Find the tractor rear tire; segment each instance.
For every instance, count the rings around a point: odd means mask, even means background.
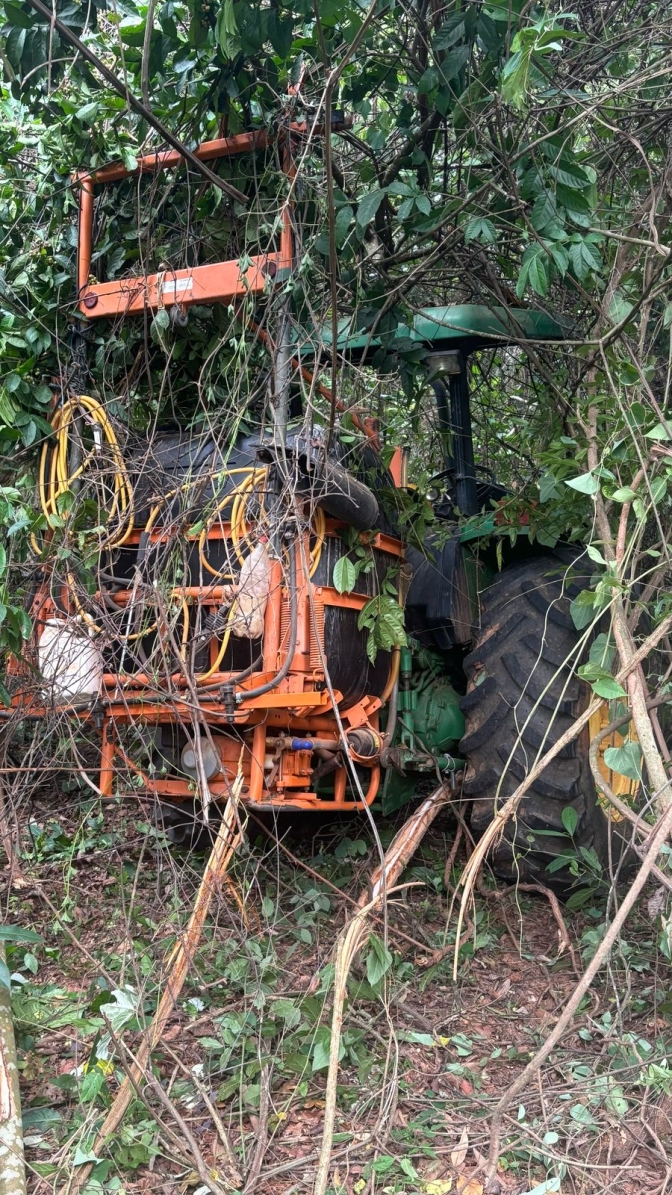
[[[563,559],[558,556],[535,557],[506,569],[482,596],[480,625],[464,664],[468,681],[467,692],[461,703],[465,718],[465,733],[460,749],[467,762],[462,793],[471,801],[471,828],[475,838],[480,838],[505,800],[510,797],[536,761],[563,735],[591,700],[590,687],[575,675],[578,634],[570,614],[570,603],[590,582],[590,565],[573,564],[570,553]],[[561,890],[577,881],[567,865],[548,869],[553,860],[581,853],[580,847],[593,849],[602,868],[608,868],[609,838],[614,826],[599,804],[589,762],[589,734],[587,725],[577,738],[564,747],[526,793],[489,858],[495,872],[506,879],[532,881]],[[563,811],[572,806],[577,822],[571,836],[563,819]],[[611,857],[621,854],[614,840]]]

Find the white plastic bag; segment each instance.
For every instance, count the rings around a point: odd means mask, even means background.
[[[266,544],[264,541],[258,543],[251,553],[245,560],[241,569],[230,628],[236,636],[241,638],[258,639],[263,635],[265,612],[270,588],[271,564]]]
[[[103,677],[103,660],[101,651],[82,621],[80,616],[66,618],[53,617],[46,620],[38,645],[38,666],[47,688],[47,694],[53,700],[91,700],[101,692]]]

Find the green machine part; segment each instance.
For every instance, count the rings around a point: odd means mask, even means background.
[[[440,655],[414,644],[401,648],[396,728],[392,742],[387,751],[387,767],[382,797],[383,813],[390,813],[413,797],[418,785],[418,773],[453,773],[463,765],[453,755],[464,733],[464,717],[459,706],[460,696],[445,675],[445,665]]]

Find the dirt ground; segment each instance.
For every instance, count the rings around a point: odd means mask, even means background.
[[[281,1195],[312,1190],[322,1130],[335,942],[379,857],[367,823],[353,819],[336,824],[307,820],[251,823],[231,872],[232,882],[218,893],[174,1014],[153,1057],[155,1083],[143,1082],[88,1180],[87,1192],[207,1192],[194,1147],[214,1188]],[[617,895],[597,891],[579,912],[562,911],[572,949],[562,948],[560,927],[549,901],[541,895],[505,889],[485,875],[470,911],[453,982],[456,923],[455,888],[466,857],[458,850],[446,890],[443,873],[456,828],[448,815],[435,823],[411,865],[350,978],[343,1030],[330,1191],[352,1195],[408,1193],[480,1195],[492,1110],[553,1025],[600,937]],[[206,856],[169,847],[142,798],[112,802],[104,809],[78,795],[47,794],[19,813],[22,851],[10,886],[5,869],[5,922],[37,931],[41,940],[9,946],[31,1192],[64,1191],[90,1156],[92,1142],[159,1000],[178,935],[189,917]],[[651,887],[624,939],[560,1046],[505,1121],[498,1177],[502,1192],[664,1195],[672,1172],[672,1070],[668,1066],[672,1009],[665,891]],[[222,1140],[225,1133],[235,1149],[243,1182],[232,1183]],[[382,844],[388,843],[404,814],[394,824],[380,821]]]

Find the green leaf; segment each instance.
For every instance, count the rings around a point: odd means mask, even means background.
[[[639,743],[629,740],[618,747],[608,747],[604,753],[604,761],[607,767],[620,774],[634,781],[641,781],[642,777],[641,763],[642,759],[642,752]]]
[[[595,694],[607,700],[627,697],[627,694],[619,682],[613,678],[602,678],[593,683],[592,688]]]
[[[336,563],[333,570],[333,584],[339,593],[351,593],[355,585],[357,576],[355,566],[347,556],[342,556]]]
[[[594,495],[599,489],[599,482],[592,472],[589,472],[565,481],[566,485],[579,492],[588,495]]]
[[[645,437],[655,441],[666,441],[670,439],[670,435],[662,423],[658,422],[655,426],[645,433]]]
[[[0,925],[0,941],[17,943],[42,943],[43,939],[41,935],[34,931],[20,926]]]
[[[561,816],[564,827],[570,837],[573,837],[578,824],[578,815],[573,806],[567,805],[562,810]]]
[[[374,218],[385,196],[385,189],[376,189],[363,196],[359,202],[357,211],[356,222],[358,230],[362,232]]]
[[[372,987],[380,981],[392,965],[392,955],[383,942],[375,933],[371,933],[369,940],[369,951],[366,961],[367,980]]]
[[[530,214],[530,221],[535,231],[540,232],[553,220],[557,219],[557,206],[555,198],[551,192],[545,190],[536,200]]]
[[[528,283],[536,293],[543,297],[547,294],[549,283],[549,258],[543,246],[535,243],[527,248],[523,256],[517,292],[521,298],[525,287]]]
[[[233,0],[224,0],[217,16],[216,33],[218,43],[223,56],[227,60],[233,59],[239,51],[241,44],[238,35],[238,27],[234,10]]]
[[[419,79],[417,87],[419,95],[426,95],[431,93],[439,84],[439,77],[438,70],[433,66],[427,68]]]
[[[608,635],[604,633],[600,633],[594,640],[591,645],[589,651],[589,659],[591,663],[607,671],[611,669],[615,656],[615,648]]]
[[[90,1162],[98,1162],[99,1160],[98,1156],[91,1149],[87,1150],[84,1146],[78,1145],[76,1149],[72,1164],[76,1166],[84,1165]]]
[[[312,1068],[313,1072],[320,1070],[327,1069],[329,1065],[330,1039],[330,1035],[329,1030],[323,1027],[317,1038],[313,1049],[312,1060]],[[345,1056],[345,1047],[342,1041],[339,1044],[339,1061]]]
[[[434,37],[433,46],[435,50],[448,50],[465,36],[465,21],[463,12],[453,12],[440,28]]]
[[[270,10],[268,20],[268,36],[274,49],[280,58],[284,59],[288,57],[292,45],[294,22],[292,16],[281,18],[276,8]]]
[[[630,502],[636,498],[636,492],[629,487],[625,486],[618,489],[611,495],[611,498],[616,501],[622,503]]]
[[[667,490],[667,480],[662,477],[657,477],[651,483],[651,496],[653,504],[657,505],[662,501],[666,494]]]
[[[570,603],[570,614],[577,630],[581,630],[590,624],[593,620],[594,616],[595,594],[592,590],[584,590]]]
[[[597,548],[592,545],[588,545],[586,550],[589,557],[592,560],[596,563],[605,566],[607,563],[602,554]]]
[[[335,237],[337,246],[342,246],[347,238],[354,213],[352,206],[346,204],[340,207],[336,214],[334,227],[335,229]]]
[[[437,64],[438,70],[440,75],[446,83],[450,83],[456,79],[467,62],[470,56],[470,46],[460,46],[452,49],[443,62]]]
[[[570,1117],[577,1122],[584,1125],[594,1125],[595,1123],[593,1116],[587,1107],[581,1103],[576,1103],[570,1110]]]
[[[465,244],[469,244],[472,241],[477,240],[484,244],[495,244],[497,240],[497,231],[492,221],[487,218],[481,217],[473,217],[466,223],[464,235]]]

